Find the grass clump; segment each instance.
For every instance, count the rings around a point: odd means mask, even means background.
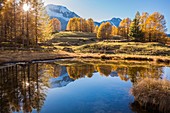
[[[135,101],[139,103],[140,105],[141,106],[147,109],[153,108],[151,109],[154,110],[158,110],[160,112],[164,113],[168,113],[170,110],[170,81],[166,80],[159,80],[151,78],[146,78],[140,81],[135,85],[134,86],[131,90],[132,95],[134,95]]]

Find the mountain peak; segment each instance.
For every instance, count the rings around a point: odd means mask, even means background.
[[[75,13],[71,11],[64,6],[51,4],[48,4],[46,7],[47,14],[48,14],[51,19],[54,18],[55,18],[59,19],[62,25],[62,30],[65,30],[68,22],[70,18],[77,17],[81,17],[79,16]]]
[[[110,20],[112,21],[116,20],[119,21],[123,21],[119,18],[115,18],[115,17]]]
[[[110,21],[111,24],[114,25],[118,27],[120,23],[122,20],[123,19],[117,18],[112,18]]]
[[[49,3],[46,7],[50,10],[56,12],[65,13],[68,12],[66,13],[71,13],[70,9],[69,11],[65,6],[50,4]]]
[[[113,18],[110,20],[108,20],[100,22],[95,22],[95,25],[99,26],[104,22],[109,22],[114,26],[118,27],[120,23],[122,20],[123,19],[117,18]]]
[[[50,4],[46,6],[46,8],[47,12],[50,17],[55,18],[59,17],[65,19],[67,21],[71,18],[76,17],[80,17],[78,15],[68,9],[64,6],[58,5]]]

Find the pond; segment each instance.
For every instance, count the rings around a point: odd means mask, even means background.
[[[33,63],[25,62],[11,63],[5,64],[0,66],[0,113],[18,113],[27,112],[38,113],[36,112],[45,113],[150,113],[133,105],[134,99],[130,92],[131,87],[140,79],[147,77],[162,79],[166,78],[170,80],[170,68],[166,65],[144,62],[116,61],[109,61],[77,60],[74,59],[70,60],[59,60],[53,61],[31,62]]]

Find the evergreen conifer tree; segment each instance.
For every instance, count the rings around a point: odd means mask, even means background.
[[[130,26],[130,31],[128,35],[130,36],[128,37],[131,37],[135,39],[137,41],[142,41],[143,34],[141,29],[140,26],[140,16],[139,12],[137,12],[135,17],[132,22]]]

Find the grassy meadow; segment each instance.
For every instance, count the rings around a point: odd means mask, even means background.
[[[112,60],[131,60],[148,61],[152,61],[170,63],[170,47],[166,45],[156,42],[140,42],[126,41],[126,39],[120,36],[114,36],[113,38],[107,39],[103,39],[103,40],[96,38],[96,34],[94,33],[78,32],[71,32],[63,31],[53,35],[51,39],[45,42],[38,44],[41,46],[34,48],[35,47],[30,48],[14,47],[9,47],[11,46],[7,43],[5,47],[1,47],[1,51],[0,60],[2,62],[18,61],[20,59],[23,61],[38,59],[42,60],[45,59],[51,59],[60,58],[59,55],[62,58],[66,56],[68,57],[85,58],[103,59]],[[39,53],[44,54],[39,56]]]
[[[140,55],[146,55],[165,56],[169,56],[170,54],[170,47],[167,46],[163,44],[156,42],[133,42],[127,42],[121,37],[116,36],[111,39],[107,40],[101,40],[97,39],[94,33],[90,33],[74,32],[62,32],[55,34],[52,39],[47,42],[49,45],[61,50],[66,47],[71,49],[76,53],[96,53],[115,54],[121,54]]]

